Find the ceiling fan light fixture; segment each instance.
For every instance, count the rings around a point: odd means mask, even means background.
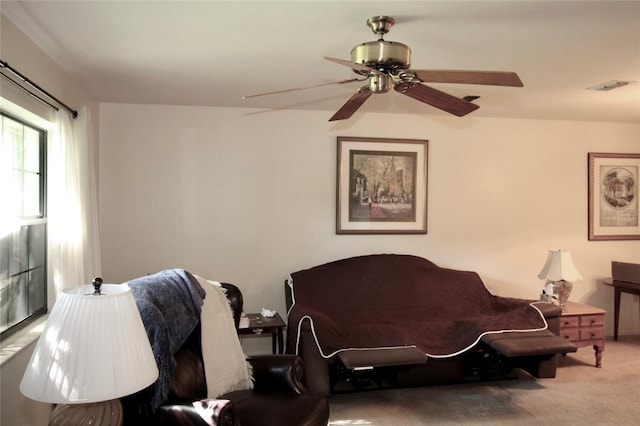
[[[612,90],[621,87],[628,85],[630,81],[617,80],[613,80],[611,81],[587,88],[587,90],[606,91]]]
[[[376,94],[385,93],[389,91],[392,86],[392,79],[390,76],[381,74],[382,75],[374,75],[370,76],[369,81],[369,87],[372,92]]]

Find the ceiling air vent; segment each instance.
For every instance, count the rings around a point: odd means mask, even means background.
[[[587,90],[607,91],[628,85],[630,83],[629,81],[613,80],[608,82],[587,88]]]

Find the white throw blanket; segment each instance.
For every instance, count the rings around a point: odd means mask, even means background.
[[[253,388],[253,384],[250,365],[247,361],[239,341],[233,318],[233,314],[223,288],[218,283],[195,276],[206,292],[201,311],[202,348],[208,394],[208,398],[215,398],[230,391]]]

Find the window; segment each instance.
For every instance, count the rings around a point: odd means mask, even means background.
[[[46,221],[45,162],[46,131],[0,111],[1,124],[0,155],[0,337],[4,337],[46,312],[47,302]]]

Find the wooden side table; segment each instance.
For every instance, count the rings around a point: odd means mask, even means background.
[[[272,354],[283,354],[284,350],[283,337],[283,331],[285,324],[281,316],[277,313],[272,317],[264,317],[259,313],[248,313],[242,315],[248,319],[248,323],[247,323],[241,319],[238,331],[238,335],[271,335],[272,339]]]
[[[602,281],[607,285],[611,285],[614,289],[614,340],[618,340],[619,319],[620,309],[621,293],[627,293],[636,295],[640,295],[640,284],[637,284],[630,282],[614,280],[610,278]],[[640,303],[639,306],[640,309]]]
[[[574,302],[568,301],[560,319],[560,336],[567,338],[577,346],[582,347],[592,345],[595,351],[595,366],[600,368],[605,344],[604,329],[604,323],[606,311],[602,309]]]

